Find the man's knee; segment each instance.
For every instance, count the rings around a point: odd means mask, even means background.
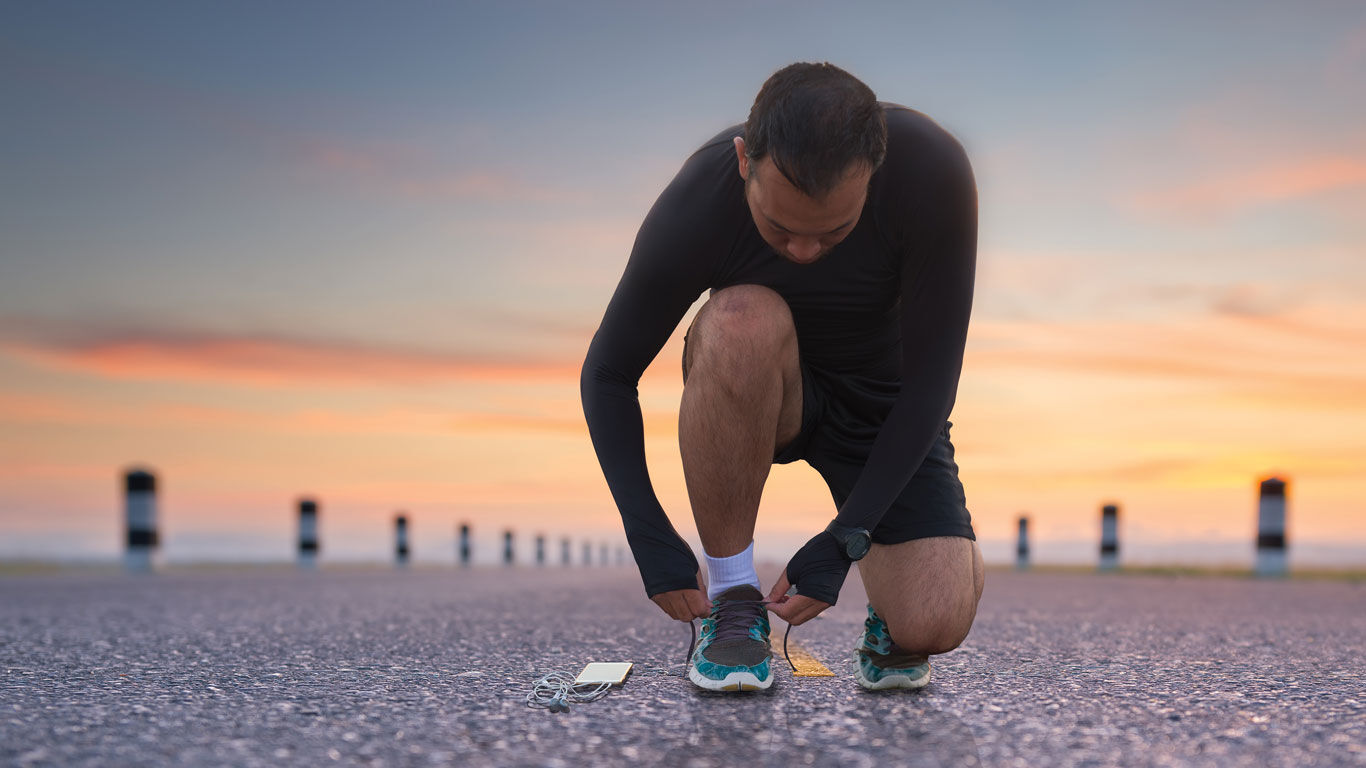
[[[935,613],[901,613],[883,617],[888,626],[888,631],[893,641],[898,647],[907,652],[928,655],[942,654],[953,650],[961,644],[970,630],[975,611],[966,616],[960,611]]]
[[[971,628],[981,594],[982,570],[979,549],[974,541],[956,536],[939,536],[886,545],[875,545],[860,566],[868,596],[877,612],[887,624],[889,634],[896,645],[910,653],[935,654],[948,652],[962,643]]]
[[[685,374],[701,360],[710,364],[733,365],[751,364],[765,355],[779,353],[786,345],[795,343],[795,329],[790,309],[784,299],[772,289],[757,285],[736,285],[717,291],[702,307],[688,333],[685,362]]]

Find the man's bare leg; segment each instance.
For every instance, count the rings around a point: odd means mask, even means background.
[[[962,537],[932,537],[888,545],[875,544],[858,564],[869,602],[886,623],[897,652],[923,656],[945,653],[957,647],[970,631],[984,586],[983,560],[976,542]]]
[[[701,308],[689,332],[684,365],[685,386],[680,407],[679,440],[686,483],[697,528],[707,555],[719,558],[741,553],[752,542],[759,501],[775,454],[797,436],[801,428],[802,392],[796,332],[788,305],[776,292],[761,285],[737,285],[718,291]]]
[[[760,497],[777,447],[786,444],[800,432],[801,386],[795,330],[788,307],[778,294],[764,287],[745,285],[716,292],[700,311],[689,333],[684,363],[685,386],[680,411],[680,449],[692,508],[705,551],[712,608],[689,666],[688,679],[703,689],[720,691],[768,689],[772,681],[765,606],[749,596],[761,597],[751,546]]]

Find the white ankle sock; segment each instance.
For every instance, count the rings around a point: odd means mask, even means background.
[[[728,557],[714,558],[704,552],[708,573],[708,598],[713,599],[726,590],[736,586],[748,584],[759,590],[759,581],[753,560],[754,544],[752,540],[748,547],[740,553]]]

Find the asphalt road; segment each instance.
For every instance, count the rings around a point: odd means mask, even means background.
[[[829,616],[795,629],[792,636],[837,673],[833,678],[792,678],[782,666],[770,692],[738,694],[701,693],[681,676],[690,632],[646,601],[633,569],[484,569],[463,570],[344,570],[304,573],[283,569],[177,571],[142,577],[87,571],[0,577],[0,764],[21,766],[344,765],[747,766],[958,766],[962,765],[1289,766],[1366,765],[1366,585],[1353,583],[991,571],[975,628],[963,648],[934,660],[934,682],[921,692],[863,692],[853,681],[848,658],[864,612],[856,575]],[[588,661],[634,661],[637,667],[623,687],[561,715],[528,707],[524,700],[537,676],[556,670],[576,671]]]

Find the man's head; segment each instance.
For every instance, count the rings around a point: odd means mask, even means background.
[[[746,181],[746,198],[759,232],[776,252],[797,263],[813,263],[847,236],[857,222],[866,198],[868,182],[886,154],[886,127],[882,109],[870,88],[853,76],[830,64],[798,63],[778,71],[761,87],[746,124],[745,137],[735,139],[739,172]]]

